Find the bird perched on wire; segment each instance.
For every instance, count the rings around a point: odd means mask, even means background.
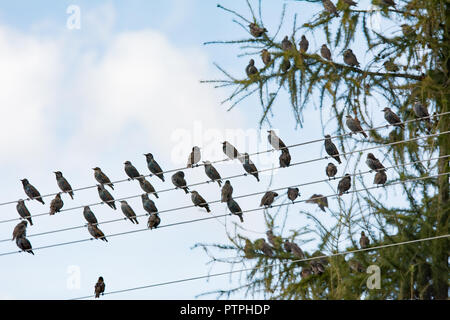
[[[343,2],[350,6],[357,6],[357,3],[352,0],[343,0]]]
[[[121,209],[125,216],[134,224],[134,223],[139,224],[136,215],[134,211],[128,203],[124,200],[120,201],[121,205]]]
[[[329,0],[322,0],[323,5],[325,10],[330,13],[333,14],[337,17],[339,17],[339,12],[338,14],[337,9],[335,5]]]
[[[331,51],[329,49],[326,44],[323,44],[321,48],[321,56],[325,59],[330,61],[332,60],[331,57]]]
[[[377,172],[374,178],[374,182],[373,183],[377,185],[383,185],[385,184],[387,180],[387,176],[385,171],[383,170]]]
[[[210,161],[203,161],[204,165],[205,172],[208,177],[214,182],[216,180],[219,186],[220,188],[221,186],[221,177],[217,170],[216,169],[211,163]]]
[[[414,103],[413,106],[413,110],[415,114],[418,118],[426,118],[424,119],[427,123],[427,127],[429,133],[431,130],[431,120],[429,116],[430,116],[428,111],[427,106],[420,103],[419,99],[416,98]]]
[[[356,57],[352,51],[351,49],[347,49],[343,54],[344,58],[344,61],[347,65],[359,67],[360,66],[359,62],[358,62]]]
[[[271,56],[268,50],[267,49],[263,49],[261,52],[261,58],[263,62],[266,66],[268,66],[272,60],[271,57]]]
[[[382,110],[384,113],[384,117],[388,123],[392,125],[401,127],[403,130],[405,127],[400,118],[397,114],[393,112],[390,108],[386,107]]]
[[[279,158],[280,167],[282,168],[289,167],[290,165],[291,160],[291,156],[287,148],[282,150],[281,154]]]
[[[95,167],[94,169],[93,167],[94,172],[94,176],[97,182],[98,182],[103,185],[105,184],[109,186],[113,191],[114,189],[113,185],[114,186],[111,182],[109,178],[105,175],[99,167]]]
[[[258,171],[256,167],[252,161],[250,159],[248,153],[244,153],[243,156],[243,166],[246,172],[252,175],[256,178],[258,182],[260,181],[259,178]]]
[[[26,194],[30,199],[39,201],[40,202],[43,204],[45,204],[38,190],[32,185],[31,185],[27,179],[22,179],[21,182],[22,180],[23,187]]]
[[[364,132],[359,121],[355,116],[354,120],[350,115],[346,115],[347,121],[346,119],[346,124],[348,128],[353,132],[351,133],[360,133],[366,138],[368,138],[367,134]]]
[[[302,259],[306,258],[305,257],[305,255],[301,248],[296,244],[287,240],[285,240],[284,247],[287,252],[291,253],[296,257]]]
[[[116,210],[116,207],[113,196],[105,189],[103,185],[99,184],[98,186],[97,184],[97,188],[100,199],[104,202],[110,207],[115,210]]]
[[[234,159],[238,159],[241,161],[242,161],[241,159],[242,155],[238,152],[236,148],[228,142],[226,141],[222,142],[222,146],[223,145],[222,149],[224,153],[228,158],[232,160]]]
[[[371,170],[377,171],[384,170],[385,168],[382,164],[373,154],[374,153],[368,153],[367,156],[366,163]]]
[[[34,253],[32,250],[32,246],[30,242],[27,238],[23,237],[20,237],[16,238],[16,244],[21,250],[29,253],[34,255]]]
[[[196,191],[191,191],[191,199],[195,206],[197,206],[201,208],[205,208],[208,213],[210,213],[211,212],[208,204],[204,198]]]
[[[260,207],[262,206],[266,207],[266,208],[271,206],[275,199],[278,195],[278,193],[271,191],[267,191],[262,198],[260,203]]]
[[[337,167],[332,163],[328,163],[327,167],[326,168],[326,174],[329,178],[331,181],[331,178],[335,177],[335,176],[337,173]]]
[[[260,27],[255,23],[251,23],[247,26],[249,26],[250,34],[256,38],[260,37],[268,30],[265,28]]]
[[[158,194],[157,194],[155,189],[153,186],[146,178],[142,176],[137,178],[135,179],[137,179],[139,183],[141,188],[144,192],[153,194],[156,198],[159,198]]]
[[[294,45],[293,44],[288,38],[288,36],[285,36],[282,41],[281,44],[282,50],[285,51],[289,51],[294,49]]]
[[[395,2],[392,0],[380,0],[380,4],[381,4],[387,7],[391,6],[395,8],[396,6]]]
[[[232,197],[233,189],[229,180],[226,180],[225,184],[224,185],[221,190],[221,202],[227,202]]]
[[[295,200],[296,200],[299,195],[299,190],[300,189],[296,188],[289,187],[287,193],[288,199],[292,201],[293,204]]]
[[[144,210],[148,212],[150,214],[157,212],[158,212],[158,210],[154,202],[155,201],[150,200],[148,196],[148,194],[142,194],[141,197],[142,203]]]
[[[187,194],[189,193],[186,180],[184,178],[184,173],[183,171],[179,171],[172,175],[171,179],[173,184],[175,185],[176,189],[181,188],[185,191],[186,195]]]
[[[55,171],[57,172],[54,172],[56,176],[57,183],[60,189],[64,192],[69,194],[72,199],[73,199],[74,194],[72,190],[72,188],[68,182],[63,176],[63,174],[59,171]]]
[[[266,242],[264,238],[262,238],[255,241],[255,246],[256,244],[257,249],[261,250],[266,256],[273,257],[273,248]]]
[[[20,199],[18,202],[16,207],[17,211],[19,214],[23,219],[27,219],[31,226],[32,225],[33,225],[30,212],[29,211],[25,204],[23,199]]]
[[[103,296],[105,289],[105,283],[103,277],[100,276],[96,284],[95,285],[94,291],[95,293],[95,298],[99,298],[102,293]]]
[[[98,223],[97,219],[92,211],[89,206],[85,206],[83,210],[83,215],[86,221],[90,224],[96,224]]]
[[[242,209],[241,209],[239,205],[234,199],[230,197],[227,202],[228,209],[229,209],[232,214],[237,215],[242,223],[244,222]]]
[[[137,169],[134,167],[130,161],[125,161],[124,164],[124,169],[126,173],[131,180],[133,180],[138,177],[141,176]]]
[[[163,173],[163,171],[159,165],[156,161],[151,153],[144,154],[144,156],[146,156],[147,165],[150,172],[155,175],[164,182],[165,181]]]
[[[159,217],[158,213],[153,213],[149,216],[147,225],[149,229],[156,229],[159,225],[161,221],[160,217]]]
[[[255,66],[255,61],[252,59],[251,58],[248,64],[245,69],[246,73],[248,77],[252,77],[252,76],[257,74],[258,73],[258,69]]]
[[[200,161],[201,157],[201,154],[200,149],[198,146],[194,146],[188,158],[187,164],[187,168],[191,168]]]
[[[12,241],[16,239],[17,238],[24,237],[26,236],[26,232],[27,226],[28,225],[27,221],[21,221],[21,222],[17,224],[13,230],[12,239]]]
[[[324,146],[325,144],[325,150],[329,156],[333,157],[339,164],[341,164],[341,160],[340,159],[338,150],[336,146],[331,140],[331,136],[327,134],[326,136],[325,134]]]
[[[50,206],[50,210],[49,214],[53,216],[56,212],[60,212],[64,204],[60,193],[57,193],[54,199],[51,201]]]
[[[370,243],[370,242],[369,238],[365,235],[364,231],[361,231],[361,236],[359,242],[361,248],[364,249],[368,247]]]
[[[299,43],[300,52],[301,52],[305,53],[308,49],[309,45],[309,41],[307,39],[304,35],[302,35],[301,40]]]
[[[322,211],[325,212],[325,207],[328,207],[328,204],[327,197],[326,197],[321,194],[313,194],[307,201],[306,199],[306,203],[312,203],[317,204]]]
[[[287,148],[284,142],[276,135],[275,131],[271,130],[266,131],[269,133],[268,138],[269,143],[270,143],[275,150],[280,150],[287,149]]]
[[[108,242],[108,241],[103,232],[98,228],[97,224],[94,224],[88,223],[88,230],[91,235],[92,236],[96,239],[100,239],[103,241]]]
[[[350,174],[345,174],[345,176],[339,181],[338,186],[338,192],[339,196],[341,196],[349,190],[351,186],[351,178]]]

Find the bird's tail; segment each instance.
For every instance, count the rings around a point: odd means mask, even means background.
[[[95,298],[99,298],[100,294],[99,293],[95,293]]]
[[[32,220],[31,218],[26,219],[29,221],[30,225],[33,225]]]
[[[242,224],[244,221],[242,213],[238,214],[238,215]]]
[[[109,188],[110,186],[113,191],[114,189],[113,184],[112,183],[108,184]]]
[[[157,193],[155,192],[153,193],[156,198],[158,199],[159,197]]]
[[[39,197],[35,199],[45,205],[45,203],[43,199],[41,198],[43,197]]]
[[[361,131],[361,132],[365,138],[368,138],[368,135],[363,131]]]
[[[136,217],[134,217],[134,222],[135,220],[136,224],[140,224],[139,223]]]
[[[208,213],[212,212],[211,211],[208,205],[205,207]]]
[[[107,238],[103,236],[101,239],[102,240],[108,242]]]
[[[32,250],[28,250],[28,252],[32,254],[33,256],[34,254],[34,252]]]
[[[221,180],[217,180],[219,187],[221,187]]]
[[[157,176],[160,178],[164,183],[165,181],[164,176],[162,174]]]
[[[73,192],[69,192],[69,194],[72,200],[73,198],[74,200],[73,194],[74,196]]]
[[[189,192],[188,190],[190,189],[187,187],[183,187],[184,190],[187,195]]]

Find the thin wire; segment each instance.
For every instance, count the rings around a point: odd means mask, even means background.
[[[49,234],[68,231],[87,227],[87,224],[83,224],[83,225],[54,230],[45,232],[27,235],[27,238]],[[420,160],[404,164],[397,165],[383,168],[385,170],[412,165],[419,163],[442,159],[450,157],[450,155],[447,155],[428,159]],[[263,194],[269,191],[279,191],[287,189],[288,187],[283,187],[275,189],[252,193],[233,197],[235,199],[244,198]],[[332,179],[326,179],[309,182],[296,185],[290,186],[289,187],[298,187],[336,180],[345,176],[339,176]],[[186,209],[196,207],[195,205],[190,205],[158,211],[158,214]],[[121,218],[99,222],[96,225],[112,223],[127,220],[125,216],[124,218]],[[357,173],[349,174],[350,177],[357,176],[362,176],[369,173],[373,173],[373,170],[370,170]],[[210,205],[212,204],[221,203],[221,199],[203,203],[201,203]],[[7,239],[0,240],[0,243],[5,242],[11,241],[11,237]],[[144,214],[136,215],[136,217],[142,217],[150,215],[146,213]]]
[[[212,215],[208,217],[195,219],[172,223],[170,224],[159,226],[156,229],[198,222],[201,221],[214,219],[227,216],[231,216],[234,214],[228,213],[230,214],[216,215]],[[383,187],[404,183],[409,182],[422,180],[441,176],[450,174],[450,170],[449,172],[438,174],[436,175],[402,180],[383,185]],[[94,237],[84,239],[54,244],[36,248],[32,248],[33,251],[48,248],[83,242],[94,240]],[[108,238],[114,237],[116,236],[129,234],[151,230],[148,228],[144,228],[146,229],[141,229],[112,234],[106,235],[103,237]],[[289,203],[289,202],[271,206],[268,208],[274,208],[308,201],[309,199],[303,199],[305,200],[300,200]],[[374,186],[367,188],[345,192],[348,194],[360,192],[379,188],[379,186]],[[268,209],[264,207],[261,207],[248,210],[243,210],[241,214],[248,213]],[[1,253],[0,252],[0,256],[12,255],[13,254],[21,253],[24,251],[18,250],[9,252]],[[338,193],[325,196],[319,198],[334,197],[340,197]]]
[[[425,120],[425,119],[450,114],[450,111],[438,114],[420,118],[408,120],[394,124],[389,124],[368,129],[360,131],[346,133],[341,135],[333,136],[329,139],[335,139],[347,136],[355,135],[361,132],[368,131],[375,131],[379,129],[386,128],[403,124]],[[292,148],[300,146],[319,142],[325,140],[325,138],[321,138],[287,146],[287,148]],[[157,174],[162,174],[174,172],[189,169],[187,166],[182,168],[174,169],[163,171]],[[95,185],[77,188],[70,190],[74,192],[89,189],[96,188],[97,184]],[[267,150],[257,152],[249,154],[249,156],[252,156],[275,151],[276,150],[272,148]],[[132,179],[128,178],[110,182],[114,184],[120,183],[128,181],[132,181]],[[231,159],[227,158],[220,160],[212,161],[211,164],[219,163],[222,162],[231,161]],[[0,203],[0,206],[17,203],[18,200],[14,201],[11,201]],[[53,196],[61,192],[52,193],[43,195],[40,198],[44,198],[48,197]],[[155,174],[149,174],[147,175],[142,175],[139,177],[151,177]],[[192,166],[192,168],[203,166],[203,164],[197,164]],[[22,199],[26,201],[32,200],[29,198]],[[402,142],[408,141],[407,139]],[[439,135],[445,133],[440,133]]]
[[[275,267],[294,263],[311,261],[326,258],[330,258],[338,256],[343,256],[354,253],[360,252],[371,251],[397,246],[405,245],[422,242],[450,237],[450,233],[445,235],[436,236],[425,238],[412,240],[370,247],[362,249],[358,249],[342,252],[334,253],[329,255],[325,255],[293,260],[269,264],[270,265],[261,266],[263,269]],[[186,282],[195,280],[206,279],[219,276],[249,271],[253,271],[255,267],[251,268],[247,268],[218,273],[186,278],[153,284],[130,288],[107,292],[103,293],[103,295],[107,295],[126,292],[149,288],[163,286],[171,284]],[[91,295],[70,299],[73,300],[81,300],[95,297],[95,295]]]

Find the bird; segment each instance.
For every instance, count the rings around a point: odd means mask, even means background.
[[[302,278],[302,279],[307,277],[311,275],[312,274],[312,270],[309,268],[307,268],[303,267],[300,273]]]
[[[279,158],[280,167],[282,168],[289,167],[290,165],[291,160],[291,156],[288,150],[289,149],[283,149]]]
[[[105,189],[103,185],[99,184],[101,185],[97,185],[97,188],[100,199],[107,204],[107,205],[115,210],[116,210],[116,207],[113,196]]]
[[[94,169],[93,167],[94,172],[94,176],[97,182],[98,182],[103,185],[105,184],[109,186],[113,190],[114,190],[113,183],[111,183],[110,179],[106,176],[99,167],[95,167]]]
[[[137,221],[136,215],[134,211],[129,204],[124,200],[122,200],[120,201],[121,205],[121,209],[125,216],[134,224],[134,223],[139,224],[138,219]]]
[[[306,258],[305,257],[305,255],[301,248],[296,244],[287,240],[285,240],[284,247],[287,252],[291,253],[296,257],[302,259]]]
[[[321,56],[325,59],[329,60],[329,61],[333,60],[331,58],[331,52],[327,46],[326,44],[323,44],[321,48]]]
[[[410,25],[406,24],[402,24],[401,26],[403,35],[406,37],[408,37],[412,35],[415,35],[415,31],[414,30]]]
[[[377,171],[384,170],[385,168],[382,164],[373,154],[374,153],[368,153],[367,156],[366,163],[371,170]]]
[[[299,195],[299,190],[300,189],[296,188],[289,187],[287,193],[289,200],[291,200],[293,204],[294,202],[297,198]]]
[[[353,6],[351,5],[356,6],[357,6],[357,3],[352,0],[343,0],[343,2],[349,5],[349,6]]]
[[[21,250],[29,253],[34,255],[34,253],[32,250],[32,246],[30,242],[27,238],[23,237],[20,237],[16,238],[16,244]]]
[[[380,0],[380,4],[381,4],[388,7],[391,6],[395,8],[396,6],[395,2],[392,0]]]
[[[354,120],[350,115],[346,115],[347,121],[346,119],[346,124],[349,129],[354,133],[360,133],[366,138],[368,138],[367,134],[364,132],[361,126],[359,121],[355,116]]]
[[[172,175],[171,180],[172,178],[172,182],[175,186],[177,190],[177,188],[182,188],[185,192],[187,194],[189,193],[186,180],[184,178],[184,173],[183,171],[179,171]]]
[[[89,223],[88,226],[88,230],[91,235],[96,239],[100,239],[103,241],[108,242],[108,241],[103,232],[98,228],[97,224],[93,224]]]
[[[267,49],[263,49],[261,52],[261,58],[264,64],[267,66],[270,64],[271,60],[271,56],[268,50]]]
[[[365,268],[363,267],[361,263],[353,259],[352,258],[349,262],[350,269],[356,272],[361,272],[359,273],[365,272]]]
[[[323,266],[321,262],[314,260],[313,260],[309,263],[313,273],[319,275],[325,272],[324,266]]]
[[[280,63],[280,68],[283,73],[285,73],[290,69],[291,65],[290,60],[288,58],[284,58],[281,64]]]
[[[330,179],[334,177],[337,173],[337,167],[332,163],[328,163],[327,167],[326,168],[326,174],[329,178]]]
[[[148,168],[151,173],[155,175],[164,182],[165,181],[163,173],[163,171],[159,165],[156,161],[151,153],[144,154],[145,157],[146,155],[147,164]]]
[[[401,127],[403,130],[405,127],[401,120],[399,116],[393,112],[390,108],[386,107],[381,111],[384,112],[384,117],[387,122],[392,125]]]
[[[274,236],[274,235],[271,229],[266,232],[267,238],[268,240],[271,245],[275,248],[280,248],[282,244],[282,240],[281,237],[277,236]]]
[[[83,210],[83,215],[86,221],[90,224],[96,224],[98,223],[97,219],[92,211],[89,206],[85,206]]]
[[[198,146],[194,146],[189,156],[187,163],[187,168],[192,168],[194,164],[196,164],[200,161],[201,157],[201,154],[200,149]]]
[[[46,204],[45,203],[40,194],[38,190],[32,185],[31,185],[27,179],[22,179],[21,182],[22,180],[23,187],[26,194],[30,199],[34,200],[34,199],[42,203],[42,204]]]
[[[257,244],[258,249],[262,251],[266,256],[273,257],[273,248],[265,241],[266,240],[262,238],[255,241]]]
[[[13,230],[12,239],[12,241],[16,239],[17,238],[25,237],[26,235],[27,223],[28,225],[27,221],[22,221],[18,223]]]
[[[359,242],[361,248],[364,249],[368,247],[370,242],[369,238],[365,235],[364,231],[361,231],[361,236]]]
[[[225,155],[231,160],[238,159],[241,161],[242,156],[235,147],[228,142],[227,141],[223,141],[225,142],[222,142],[222,149]]]
[[[268,30],[265,28],[260,27],[255,23],[251,23],[248,25],[250,30],[251,35],[255,37],[256,38],[260,37]]]
[[[329,0],[322,0],[323,5],[325,10],[330,13],[336,15],[334,16],[339,17],[339,13],[338,13],[335,5]]]
[[[329,156],[333,157],[339,164],[341,164],[341,160],[340,159],[338,150],[336,146],[331,140],[331,136],[327,134],[326,136],[325,134],[324,146],[325,144],[325,150]]]
[[[344,57],[344,62],[349,65],[358,67],[360,66],[359,62],[358,62],[356,57],[352,51],[351,49],[348,49],[343,53]]]
[[[282,50],[284,51],[288,51],[294,49],[294,45],[292,43],[288,38],[288,36],[285,36],[282,41],[281,44]]]
[[[274,201],[275,197],[279,196],[278,195],[278,193],[271,191],[267,191],[262,198],[260,203],[260,207],[262,206],[266,207],[266,208],[271,206]]]
[[[162,221],[157,213],[153,213],[149,216],[147,225],[149,229],[156,229],[160,223]]]
[[[242,223],[244,222],[242,210],[239,205],[234,199],[230,197],[227,202],[228,209],[229,209],[231,213],[236,215],[239,216],[240,220]]]
[[[140,175],[137,169],[132,165],[130,161],[125,161],[124,164],[124,169],[126,173],[131,180],[133,180],[138,177],[140,176]]]
[[[383,185],[385,184],[387,180],[387,176],[385,171],[383,170],[377,172],[374,178],[374,182],[373,183],[377,185]]]
[[[148,212],[148,214],[150,214],[158,212],[158,210],[154,202],[155,201],[153,201],[149,199],[148,194],[142,194],[141,197],[142,203],[144,210]]]
[[[269,143],[270,143],[275,150],[280,150],[287,149],[287,148],[284,142],[276,135],[275,131],[271,130],[266,131],[269,133],[268,138]]]
[[[245,239],[245,245],[243,249],[245,256],[245,258],[250,259],[255,257],[255,253],[253,244],[249,239]]]
[[[427,106],[423,104],[416,98],[414,103],[413,106],[413,110],[415,114],[418,118],[426,118],[424,119],[427,123],[428,130],[430,133],[431,129],[431,122],[430,115],[428,111]]]
[[[25,204],[23,199],[19,199],[16,207],[17,211],[19,214],[23,219],[27,219],[31,226],[32,225],[33,225],[30,212],[29,211]]]
[[[386,71],[391,72],[398,72],[400,69],[398,65],[396,64],[395,64],[394,60],[390,59],[383,63],[384,68],[385,66]]]
[[[351,186],[351,177],[349,174],[345,174],[345,176],[339,181],[338,186],[338,190],[339,196],[341,196],[349,190]]]
[[[202,207],[200,208],[205,208],[208,213],[210,213],[211,212],[208,204],[204,198],[196,191],[191,191],[191,199],[195,206]]]
[[[59,171],[55,171],[57,172],[54,172],[56,176],[57,183],[60,189],[64,192],[69,194],[72,199],[73,199],[74,194],[72,190],[72,188],[68,182],[63,176],[63,174]]]
[[[306,199],[306,203],[313,203],[317,204],[322,211],[325,212],[325,207],[328,207],[328,204],[327,197],[326,197],[321,194],[313,194],[307,201]]]
[[[309,42],[305,36],[306,35],[302,35],[301,40],[299,43],[300,52],[304,52],[303,53],[307,51],[309,46]]]
[[[210,161],[203,161],[204,165],[205,172],[208,177],[214,182],[216,180],[218,184],[220,188],[221,186],[221,177],[216,168],[212,165]]]
[[[243,155],[244,163],[243,161],[243,166],[246,172],[252,175],[256,178],[258,182],[260,181],[259,178],[258,171],[256,167],[252,161],[250,159],[248,153],[244,153]]]
[[[53,216],[56,212],[60,212],[64,204],[62,199],[61,198],[61,194],[59,193],[57,193],[54,199],[51,201],[50,206],[50,210],[49,214]]]
[[[221,202],[223,203],[228,201],[232,197],[233,189],[229,180],[226,180],[225,184],[224,185],[221,190]]]
[[[105,283],[103,277],[100,276],[96,284],[95,285],[94,291],[95,293],[95,298],[99,298],[100,296],[100,294],[104,294],[105,288]]]
[[[145,177],[141,176],[142,177],[138,177],[137,179],[139,183],[141,188],[144,192],[153,194],[156,198],[159,198],[158,194],[157,194],[155,189],[153,186]]]
[[[250,59],[249,63],[248,64],[245,69],[247,76],[250,77],[258,73],[258,69],[254,66],[254,62],[255,63],[253,59]]]

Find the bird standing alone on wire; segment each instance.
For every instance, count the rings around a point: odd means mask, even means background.
[[[96,284],[95,285],[94,291],[95,293],[95,298],[99,298],[102,293],[103,296],[105,289],[105,283],[103,277],[100,276]]]
[[[204,198],[196,191],[191,191],[191,199],[195,206],[197,206],[201,208],[205,208],[208,213],[210,213],[211,212],[208,204]]]
[[[156,161],[151,153],[144,154],[144,156],[146,156],[147,165],[150,172],[155,175],[164,182],[165,181],[163,173],[163,171],[159,165]]]
[[[23,187],[26,194],[30,199],[34,200],[34,199],[42,203],[43,204],[45,204],[38,190],[32,185],[31,185],[27,179],[22,179],[21,182],[22,180]]]
[[[227,202],[232,197],[233,189],[229,180],[227,180],[222,188],[221,193],[221,202]]]
[[[392,125],[401,127],[403,130],[405,127],[401,120],[399,116],[393,112],[390,108],[386,107],[381,111],[384,112],[384,117],[387,122]]]
[[[184,178],[184,173],[183,171],[179,171],[172,175],[171,179],[176,188],[182,188],[185,192],[187,194],[189,193],[186,180]]]
[[[368,138],[367,134],[364,132],[359,121],[355,116],[354,120],[350,115],[346,115],[347,121],[346,119],[346,124],[348,128],[353,132],[351,133],[360,133],[366,138]]]
[[[60,212],[64,204],[60,193],[57,193],[55,197],[51,202],[50,206],[50,210],[49,214],[53,216],[56,212]]]
[[[299,190],[300,189],[296,188],[289,187],[287,193],[289,200],[291,200],[293,204],[294,202],[297,198],[299,195]]]
[[[208,177],[214,182],[216,180],[218,184],[220,188],[221,186],[221,177],[216,168],[212,165],[210,161],[203,161],[204,165],[205,172]]]
[[[333,157],[340,165],[341,163],[341,161],[339,156],[339,152],[336,146],[331,140],[331,136],[329,135],[325,135],[324,146],[325,144],[325,150],[329,156]]]
[[[246,172],[252,175],[256,178],[258,182],[260,181],[259,178],[258,171],[256,167],[252,161],[250,159],[248,153],[244,153],[243,158],[244,159],[243,166]]]
[[[17,211],[19,214],[23,219],[27,219],[31,226],[32,225],[33,225],[30,212],[29,211],[25,204],[23,199],[20,199],[16,207]]]
[[[200,149],[198,146],[194,146],[189,156],[187,163],[187,168],[191,168],[200,161],[201,157],[201,154]]]
[[[139,173],[138,171],[132,164],[130,161],[125,161],[124,164],[124,169],[126,173],[131,180],[133,180],[141,175]]]
[[[328,163],[327,167],[326,168],[326,174],[329,178],[330,179],[334,177],[337,173],[337,167],[332,163]]]
[[[98,186],[97,184],[97,188],[100,199],[104,202],[110,207],[115,210],[116,210],[116,207],[113,196],[109,193],[109,191],[105,189],[103,185],[99,184]]]
[[[111,182],[109,178],[105,175],[99,167],[95,167],[94,169],[93,167],[94,172],[94,176],[97,182],[103,185],[105,184],[109,186],[113,191],[114,189],[113,185],[114,186]]]
[[[351,186],[351,177],[349,174],[345,174],[345,176],[339,181],[338,186],[338,190],[339,196],[341,196],[349,190]]]
[[[60,189],[64,192],[69,194],[72,199],[73,199],[74,193],[73,193],[71,185],[68,182],[63,176],[63,174],[59,171],[55,171],[57,172],[54,172],[56,176],[57,183]]]

